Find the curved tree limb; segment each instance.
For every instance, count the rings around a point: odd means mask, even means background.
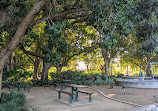
[[[37,1],[34,5],[33,7],[24,18],[19,25],[13,38],[10,43],[9,43],[7,47],[3,48],[0,52],[0,97],[1,99],[2,85],[2,77],[3,69],[7,60],[12,52],[14,51],[20,42],[24,37],[24,35],[28,27],[31,23],[35,17],[36,15],[41,9],[45,4],[47,0],[40,0],[42,1]]]
[[[45,4],[47,0],[42,0],[36,3],[35,4],[31,10],[22,21],[19,25],[17,30],[16,31],[16,32],[12,40],[8,45],[7,47],[2,49],[0,53],[0,70],[2,67],[2,70],[4,66],[11,53],[15,50],[18,45],[23,38],[26,30],[31,23],[35,17],[35,16],[41,9]]]
[[[83,11],[88,11],[88,9],[86,8],[81,8],[79,9],[71,9],[61,13],[50,16],[44,17],[38,20],[33,24],[36,24],[42,22],[46,20],[49,20],[49,18],[53,21],[56,19],[61,19],[61,20],[66,18],[67,16],[68,15],[74,13],[75,13]]]
[[[30,55],[43,58],[45,57],[41,54],[38,54],[34,52],[27,51],[22,44],[18,45],[20,46],[20,49],[22,49],[24,53]]]
[[[68,61],[75,56],[79,55],[85,52],[89,53],[97,48],[94,46],[90,47],[87,47],[79,52],[77,53],[75,53],[67,59],[66,58],[62,61],[61,65],[60,63],[58,67],[68,66],[67,65]]]

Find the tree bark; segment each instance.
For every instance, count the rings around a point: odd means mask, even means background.
[[[40,57],[35,56],[34,67],[34,74],[33,79],[39,80],[38,79],[38,75],[39,71],[38,73],[39,69],[38,71],[40,63]],[[36,43],[37,41],[36,46],[36,52],[34,53],[40,53],[40,47],[39,49],[40,45],[39,47],[39,41],[37,39]],[[25,50],[25,49],[24,48],[24,50]]]
[[[108,56],[106,50],[107,49],[101,48],[103,59],[104,57],[105,69],[105,75],[106,73],[109,77],[109,71],[110,63],[110,59],[106,56]]]
[[[0,99],[1,97],[2,81],[2,74],[4,66],[11,53],[15,50],[18,45],[23,38],[26,31],[26,30],[33,20],[34,20],[35,16],[41,9],[44,5],[46,1],[47,0],[42,0],[38,2],[33,6],[33,8],[31,10],[22,21],[19,25],[13,38],[10,43],[9,43],[7,47],[3,48],[0,53]]]
[[[13,57],[13,53],[12,53],[9,58],[9,70],[14,70],[14,62]]]
[[[39,57],[35,57],[34,68],[34,74],[33,79],[39,80],[38,79],[38,73],[39,69],[38,71],[39,67],[40,61]]]
[[[0,21],[3,23],[5,23],[7,15],[7,12],[8,8],[7,7],[1,10],[0,11]]]
[[[6,67],[7,71],[9,71],[14,70],[13,59],[13,55],[12,53],[9,57],[9,58],[6,63]]]
[[[87,64],[87,71],[89,74],[89,64]]]
[[[48,80],[48,72],[51,66],[52,66],[51,63],[46,63],[46,62],[43,58],[43,68],[42,73],[41,80]]]
[[[105,73],[109,76],[110,76],[109,69],[110,65],[110,61],[108,60],[104,61],[105,63]]]
[[[3,69],[1,67],[0,72],[0,101],[1,103],[1,99],[2,87],[2,77]]]

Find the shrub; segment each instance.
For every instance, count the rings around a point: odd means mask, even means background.
[[[53,81],[61,79],[67,79],[72,81],[70,82],[76,84],[91,85],[97,85],[110,84],[114,84],[115,80],[115,77],[109,77],[105,74],[98,74],[100,73],[96,74],[85,74],[82,72],[74,71],[68,70],[70,71],[67,71],[59,73],[52,73],[50,74],[52,78],[52,80],[55,80]]]
[[[5,71],[4,70],[2,79],[3,81],[10,80],[15,80],[16,81],[20,79],[21,78],[32,77],[30,76],[34,73],[30,72],[32,73],[20,70],[15,70],[17,71],[13,70],[11,71]]]
[[[27,111],[27,110],[24,106],[24,105],[26,101],[25,96],[23,94],[19,93],[18,94],[11,92],[13,93],[2,93],[1,99],[1,103],[2,103],[0,107],[0,111]]]

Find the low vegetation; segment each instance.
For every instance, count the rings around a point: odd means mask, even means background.
[[[51,73],[52,79],[55,80],[64,79],[72,81],[70,82],[75,84],[90,85],[99,85],[110,84],[114,84],[116,80],[116,78],[111,76],[107,76],[106,74],[99,74],[101,73],[95,74],[85,74],[82,72],[74,71],[68,70],[70,71],[67,71],[59,73]]]
[[[1,100],[0,111],[27,111],[27,109],[24,105],[26,102],[25,96],[23,94],[19,93],[15,94],[17,93],[12,92],[10,93],[2,93]]]

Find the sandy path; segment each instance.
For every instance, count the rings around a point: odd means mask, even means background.
[[[92,97],[93,98],[92,102],[93,100],[92,104],[86,105],[85,105],[77,106],[79,105],[73,106],[66,105],[68,104],[69,98],[68,95],[64,95],[63,93],[61,101],[64,102],[66,102],[67,104],[64,104],[60,102],[57,98],[58,97],[58,93],[54,90],[52,90],[48,88],[33,88],[29,94],[25,93],[25,94],[27,98],[28,104],[33,107],[41,110],[42,111],[125,111],[137,107],[135,106],[129,105],[113,101],[105,98],[97,92],[90,89],[84,89],[88,91],[88,90],[94,93]],[[79,97],[79,102],[81,102],[86,101],[84,102],[89,103],[88,100],[88,96],[83,94],[80,94]],[[71,91],[70,90],[69,87],[67,90]]]
[[[83,89],[94,93],[92,97],[92,104],[80,105],[69,106],[69,96],[64,94],[61,95],[62,98],[59,102],[58,98],[58,94],[56,91],[49,88],[46,88],[38,87],[36,88],[32,88],[30,92],[31,93],[23,92],[26,96],[27,100],[27,105],[32,106],[30,107],[36,108],[40,111],[127,111],[130,109],[136,108],[137,106],[130,105],[118,102],[104,98],[101,94],[96,91],[89,89]],[[93,86],[91,87],[99,90],[106,95],[113,98],[125,101],[130,102],[141,105],[156,104],[154,99],[153,96],[154,95],[158,94],[158,89],[144,89],[130,88],[126,88],[126,95],[124,95],[123,89],[120,87],[116,86],[115,85],[113,89],[109,89],[109,86],[105,85],[103,86]],[[88,100],[88,96],[83,94],[79,94],[79,102],[82,102],[89,103]],[[70,91],[71,91],[70,87],[65,90]],[[65,102],[66,104],[62,103]]]

